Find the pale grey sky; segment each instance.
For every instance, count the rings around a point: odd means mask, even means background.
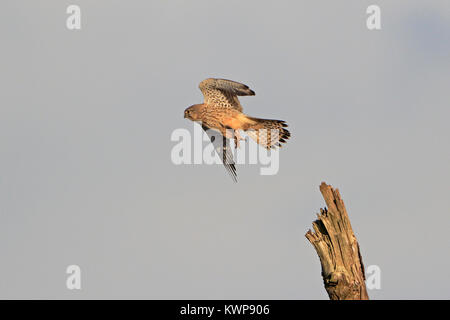
[[[3,0],[0,15],[1,52],[0,71],[0,298],[80,298],[327,299],[320,274],[320,260],[304,236],[323,202],[318,188],[321,180],[341,189],[366,264],[381,267],[381,290],[368,291],[371,298],[450,298],[449,278],[443,270],[450,270],[449,245],[450,210],[447,205],[450,155],[449,145],[450,7],[448,0],[436,1],[173,1],[86,1],[41,1]],[[287,119],[293,137],[280,154],[280,172],[274,176],[261,176],[257,165],[238,165],[239,182],[235,185],[220,166],[174,166],[170,158],[172,130],[193,127],[183,116],[185,107],[203,101],[197,84],[206,77],[228,78],[248,84],[257,95],[240,99],[245,111],[254,117]],[[72,263],[82,267],[82,291],[67,291],[65,268]],[[382,31],[368,31],[365,22],[367,5],[376,3],[382,9]],[[67,5],[78,4],[82,11],[82,31],[69,31],[65,25]]]

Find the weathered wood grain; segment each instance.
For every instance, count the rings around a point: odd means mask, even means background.
[[[313,222],[314,233],[310,230],[306,233],[306,237],[314,247],[320,259],[322,267],[322,274],[325,288],[331,300],[367,300],[369,299],[365,283],[364,267],[360,251],[359,245],[352,229],[351,224],[345,206],[338,189],[333,189],[332,187],[323,182],[320,186],[320,190],[326,203],[327,208],[321,209],[317,220]]]

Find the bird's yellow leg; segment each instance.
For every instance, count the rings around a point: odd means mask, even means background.
[[[240,146],[240,140],[244,140],[241,136],[239,130],[234,130],[234,134],[235,148],[241,147]]]

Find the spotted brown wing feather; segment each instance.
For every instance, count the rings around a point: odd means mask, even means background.
[[[236,109],[241,112],[243,109],[239,101],[238,96],[250,96],[255,95],[255,92],[246,85],[231,80],[210,78],[202,81],[199,85],[199,87],[202,92],[204,96],[204,103],[206,104],[219,106],[227,108],[232,108]]]
[[[210,129],[203,125],[202,126],[203,130],[207,133],[214,147],[215,152],[217,153],[227,171],[235,183],[237,181],[237,176],[235,164],[230,146],[228,141],[223,135],[216,131]]]

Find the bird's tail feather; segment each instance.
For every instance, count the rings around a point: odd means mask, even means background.
[[[245,130],[248,136],[254,140],[259,144],[263,146],[268,149],[282,146],[282,143],[285,143],[290,137],[290,132],[285,128],[288,126],[285,121],[279,120],[275,120],[255,118],[246,116],[248,120],[247,125],[248,129]]]

